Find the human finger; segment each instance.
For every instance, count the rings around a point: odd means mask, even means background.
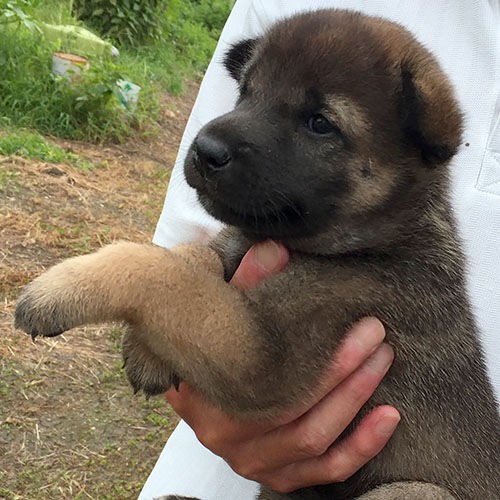
[[[323,455],[351,423],[361,408],[371,396],[390,367],[394,356],[392,348],[386,344],[382,344],[359,368],[301,417],[264,435],[260,438],[248,442],[238,450],[238,454],[230,465],[240,472],[255,477],[260,473],[310,458],[314,458]]]
[[[278,492],[285,493],[309,486],[321,484],[328,484],[345,481],[378,454],[385,446],[396,429],[401,417],[398,411],[390,406],[382,406],[376,408],[363,419],[353,433],[340,443],[336,443],[321,456],[309,459],[260,475],[257,480]]]
[[[255,286],[266,277],[276,274],[283,270],[287,265],[289,258],[289,253],[285,246],[280,243],[270,240],[254,244],[243,258],[240,264],[232,278],[230,283],[240,290],[245,290]]]
[[[257,436],[265,433],[277,425],[269,421],[265,421],[245,419],[238,419],[230,415],[211,403],[193,387],[186,383],[182,382],[178,390],[171,388],[165,393],[165,397],[175,411],[194,431],[201,443],[218,455],[225,457],[229,450],[237,450],[242,442],[253,439]]]
[[[342,341],[325,373],[321,378],[316,388],[312,391],[312,395],[306,402],[303,407],[299,407],[287,412],[283,412],[280,422],[282,425],[295,420],[303,414],[307,412],[312,406],[320,401],[345,379],[363,364],[379,347],[382,343],[385,337],[385,329],[383,324],[377,318],[371,317],[366,317],[357,322],[353,326],[347,333]]]
[[[294,421],[309,411],[314,405],[320,401],[355,370],[379,347],[385,336],[385,330],[380,321],[375,318],[365,318],[359,322],[350,330],[317,388],[314,392],[314,396],[304,405],[282,413],[273,420],[253,421],[246,419],[235,419],[207,401],[201,394],[187,384],[181,383],[178,391],[172,388],[166,393],[167,399],[174,409],[195,431],[199,439],[212,451],[223,456],[233,450],[239,450],[237,443],[252,441],[266,433]],[[276,448],[281,449],[277,441]],[[326,403],[319,407],[324,408]],[[340,406],[345,406],[341,401]],[[286,453],[281,455],[286,458]]]

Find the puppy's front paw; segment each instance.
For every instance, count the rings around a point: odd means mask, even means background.
[[[34,339],[39,335],[49,337],[58,335],[71,328],[73,324],[71,312],[65,303],[59,300],[58,295],[52,289],[49,283],[43,275],[25,287],[21,293],[16,304],[14,326],[28,333]]]
[[[138,337],[130,327],[125,334],[123,340],[123,349],[122,351],[126,375],[135,392],[143,391],[146,396],[151,396],[165,393],[173,384],[177,389],[180,381],[169,363],[161,359],[152,352]]]

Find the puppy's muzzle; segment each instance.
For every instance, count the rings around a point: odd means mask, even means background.
[[[203,177],[206,177],[226,169],[230,166],[232,158],[230,150],[226,143],[222,140],[206,133],[201,132],[194,142],[194,157],[193,162],[195,167]]]

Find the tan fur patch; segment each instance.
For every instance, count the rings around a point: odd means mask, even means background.
[[[371,126],[369,118],[365,110],[356,102],[344,95],[339,94],[337,95],[330,95],[326,96],[327,114],[330,119],[352,138],[358,138],[370,132]]]

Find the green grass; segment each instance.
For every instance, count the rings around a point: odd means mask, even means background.
[[[0,131],[0,154],[5,155],[17,155],[27,158],[31,158],[54,163],[61,163],[67,160],[70,154],[61,148],[48,142],[44,137],[37,133],[30,132],[25,130],[21,130],[13,132],[4,132]]]
[[[30,159],[34,159],[51,163],[69,163],[84,170],[90,170],[94,168],[93,164],[73,153],[67,151],[57,145],[50,142],[37,132],[21,129],[0,129],[0,154],[5,156],[14,155]],[[0,188],[2,184],[0,171]]]
[[[231,0],[167,0],[165,9],[159,12],[158,23],[162,35],[144,45],[120,47],[120,58],[91,59],[91,68],[76,83],[53,75],[51,69],[52,53],[59,48],[45,40],[42,34],[22,23],[0,24],[0,114],[13,126],[34,129],[44,134],[96,142],[118,142],[133,134],[151,134],[158,130],[161,93],[165,91],[177,95],[183,92],[185,80],[199,77],[208,64],[224,21],[230,10]],[[34,20],[55,23],[81,23],[73,18],[69,9],[70,2],[59,0],[34,0],[30,5],[21,3]],[[132,113],[123,108],[116,97],[116,83],[118,79],[128,80],[141,87],[138,106]]]
[[[22,29],[16,29],[11,25],[0,31],[0,75],[0,116],[6,117],[13,126],[35,129],[45,134],[91,141],[119,141],[143,125],[158,112],[157,100],[145,91],[136,116],[130,116],[120,104],[114,92],[116,80],[122,78],[121,68],[111,61],[96,61],[91,68],[80,81],[74,83],[52,74],[51,63],[53,48],[38,34]]]
[[[147,420],[158,427],[166,429],[170,428],[171,426],[169,419],[160,414],[155,412],[151,412],[147,417]]]
[[[168,58],[173,66],[177,68],[186,77],[202,74],[211,58],[221,31],[233,3],[229,0],[198,0],[194,1],[174,0],[169,0],[162,17],[162,31],[164,35],[164,43],[156,44],[152,52],[158,57],[167,46],[168,50],[161,58],[164,62]]]
[[[184,89],[183,80],[201,77],[212,56],[222,28],[229,13],[233,2],[229,0],[168,0],[165,9],[159,12],[158,26],[162,36],[146,44],[128,45],[119,48],[121,52],[120,59],[127,79],[147,87],[147,82],[152,83],[158,88],[175,95],[181,94]],[[119,43],[111,39],[112,43]]]

